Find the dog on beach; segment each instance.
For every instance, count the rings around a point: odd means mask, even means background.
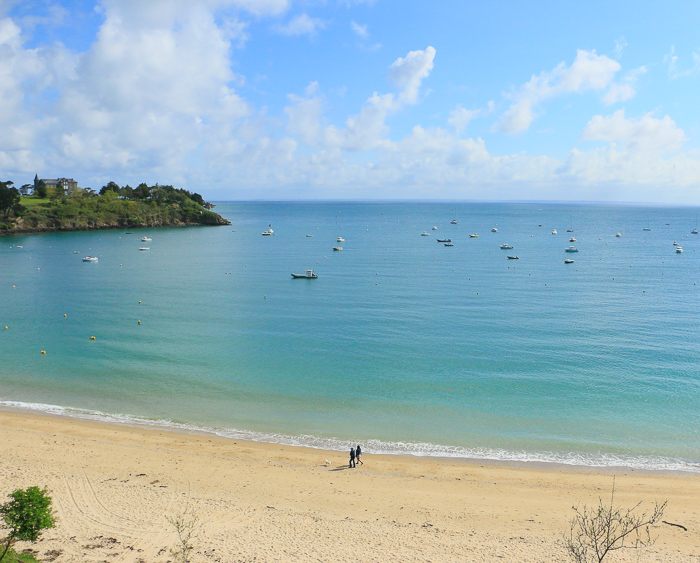
[[[330,467],[332,465],[331,461],[330,461],[326,459],[325,462],[326,467]]]

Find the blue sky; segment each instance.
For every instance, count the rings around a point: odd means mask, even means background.
[[[0,177],[22,185],[35,177],[73,176],[83,186],[98,188],[112,179],[120,184],[167,183],[202,193],[208,199],[436,199],[616,201],[700,204],[699,86],[700,76],[700,4],[696,2],[436,2],[381,0],[116,0],[88,1],[0,0]]]

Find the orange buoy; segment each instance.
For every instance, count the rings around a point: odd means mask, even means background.
[[[90,338],[91,340],[95,340],[96,339],[95,336],[91,336]]]
[[[46,351],[42,350],[41,353],[43,355],[47,354],[46,353]]]

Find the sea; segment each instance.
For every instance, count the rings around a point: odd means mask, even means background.
[[[231,226],[127,229],[0,236],[0,406],[131,425],[173,428],[234,438],[345,451],[359,442],[364,452],[507,462],[540,462],[586,467],[700,473],[700,235],[690,234],[698,223],[698,208],[581,204],[440,202],[219,202],[214,210],[231,221]],[[317,279],[291,279],[311,268]]]

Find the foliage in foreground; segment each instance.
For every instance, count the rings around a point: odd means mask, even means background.
[[[656,539],[651,536],[649,527],[660,521],[668,501],[661,504],[657,502],[650,513],[645,512],[637,513],[640,503],[631,508],[615,507],[614,502],[615,487],[614,482],[609,505],[604,503],[599,497],[599,507],[574,506],[575,515],[571,522],[570,534],[565,537],[566,548],[571,558],[577,563],[601,563],[610,552],[623,549],[637,549],[653,545]]]
[[[55,517],[51,506],[52,500],[47,489],[40,489],[34,485],[25,490],[19,489],[10,494],[11,500],[0,506],[0,513],[5,525],[10,531],[3,552],[0,556],[0,562],[5,558],[13,542],[18,540],[23,541],[36,542],[44,529],[55,527]]]
[[[175,548],[170,549],[170,553],[173,557],[176,563],[190,563],[193,550],[194,550],[193,540],[198,537],[201,527],[197,515],[186,511],[176,516],[167,518],[168,522],[175,528],[177,535],[177,542]]]
[[[16,553],[13,549],[9,549],[6,555],[2,560],[3,563],[40,563],[33,554],[29,553]]]

